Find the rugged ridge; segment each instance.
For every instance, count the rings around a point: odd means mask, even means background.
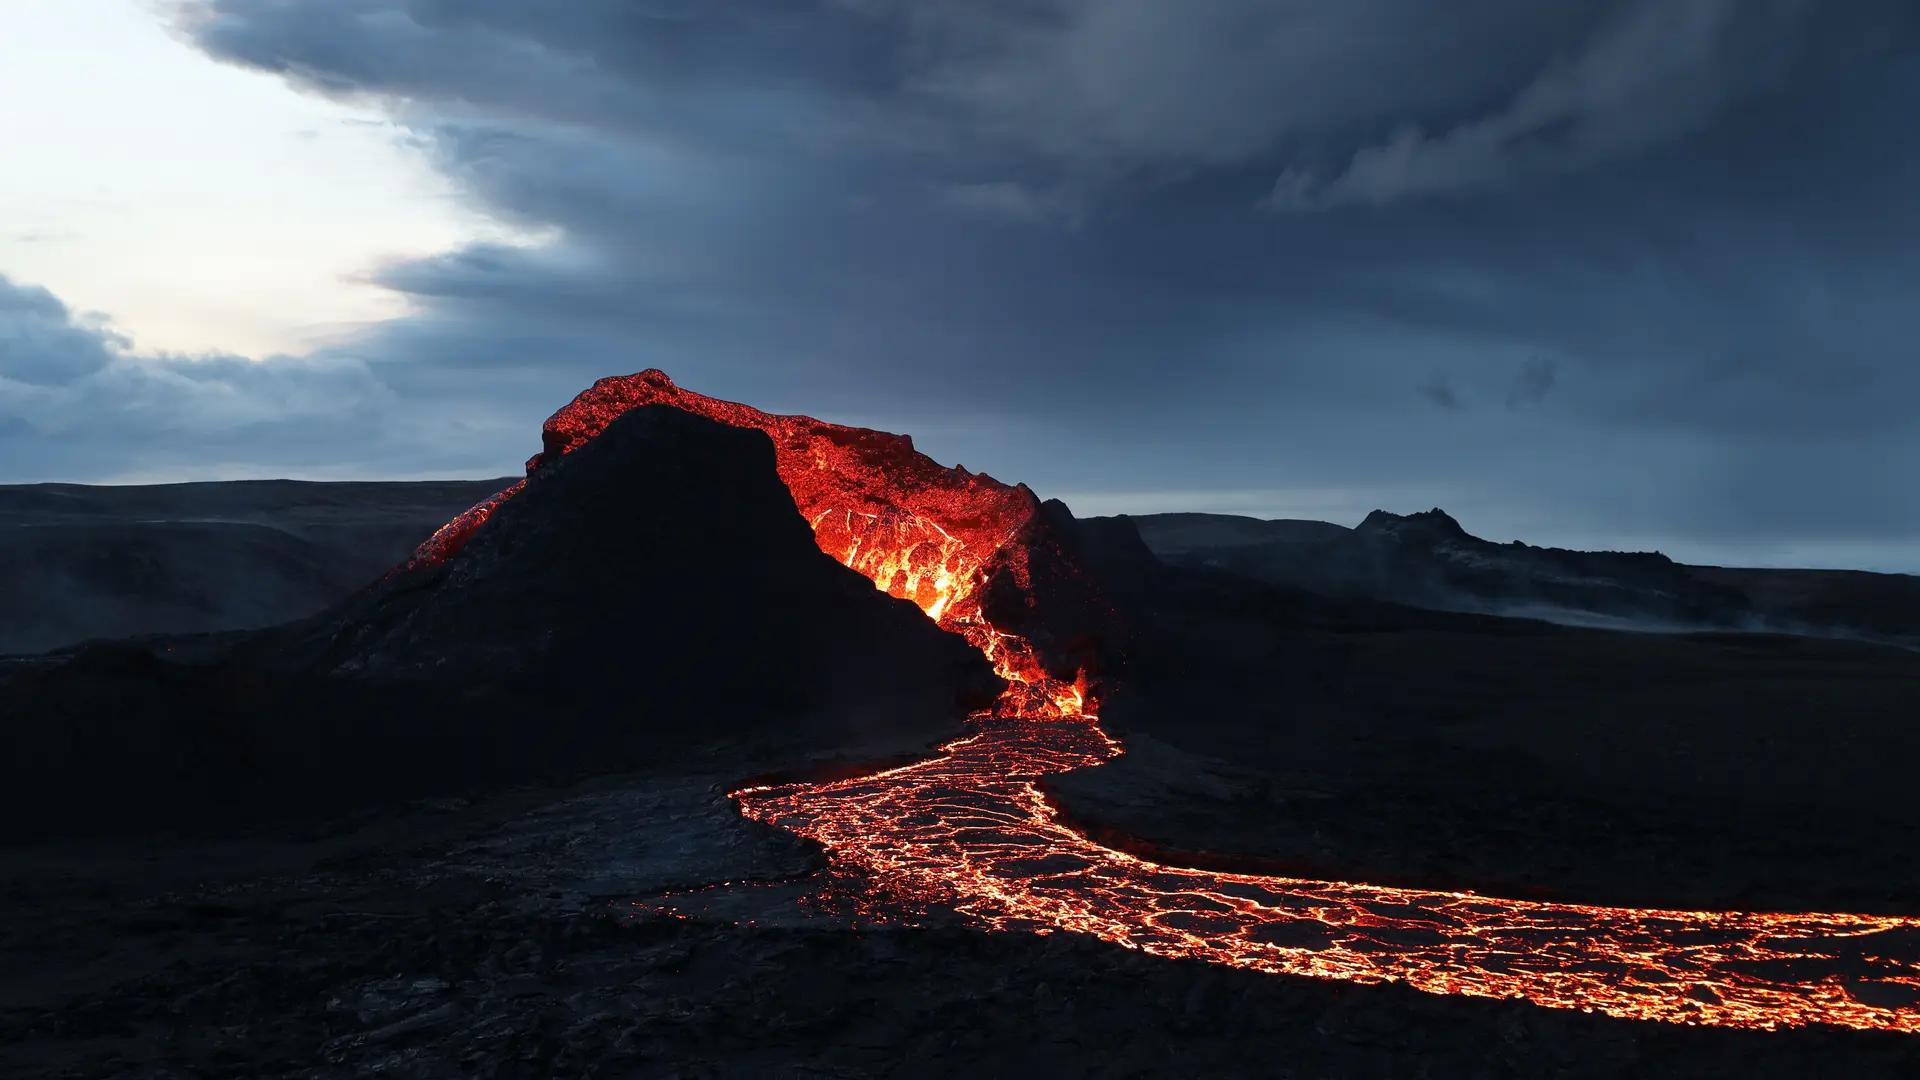
[[[1513,542],[1502,545],[1474,536],[1442,509],[1402,515],[1376,509],[1352,530],[1325,522],[1269,521],[1220,515],[1148,515],[1129,519],[1160,558],[1180,565],[1211,568],[1328,596],[1381,601],[1439,610],[1538,618],[1575,625],[1656,630],[1732,630],[1859,638],[1899,644],[1920,644],[1920,580],[1902,575],[1703,567],[1680,564],[1658,552],[1578,551]]]

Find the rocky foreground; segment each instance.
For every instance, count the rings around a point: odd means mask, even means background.
[[[1517,1004],[1434,997],[1406,990],[1260,976],[1199,963],[1162,961],[1071,935],[983,934],[933,912],[882,925],[853,915],[815,853],[784,834],[742,821],[722,797],[730,772],[635,775],[567,790],[520,791],[476,803],[440,802],[299,837],[264,834],[219,844],[18,853],[10,866],[0,924],[9,965],[0,986],[0,1072],[19,1077],[118,1075],[251,1077],[662,1076],[1262,1075],[1304,1077],[1903,1076],[1920,1068],[1915,1040],[1840,1031],[1742,1032],[1625,1022]],[[750,751],[715,747],[746,765]]]

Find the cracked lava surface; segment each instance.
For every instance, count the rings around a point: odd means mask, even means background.
[[[601,380],[548,420],[529,472],[586,442],[628,408],[664,404],[770,435],[781,475],[824,551],[981,648],[1008,685],[997,704],[969,719],[970,732],[921,762],[844,780],[747,788],[732,793],[743,814],[819,842],[834,862],[869,883],[876,909],[892,903],[946,905],[988,931],[1078,932],[1154,955],[1195,959],[1264,972],[1371,983],[1402,982],[1426,992],[1504,998],[1633,1019],[1765,1029],[1819,1024],[1920,1034],[1920,918],[1842,914],[1686,912],[1500,899],[1465,893],[1229,873],[1157,864],[1099,845],[1061,822],[1039,786],[1046,775],[1101,765],[1123,751],[1102,729],[1084,680],[1051,675],[1034,645],[989,623],[981,602],[992,582],[1026,588],[1038,500],[1029,490],[928,460],[904,437],[769,413],[683,391],[657,370]],[[519,484],[451,521],[415,554],[416,564],[447,558]]]

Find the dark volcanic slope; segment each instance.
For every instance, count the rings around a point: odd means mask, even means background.
[[[674,758],[720,740],[783,748],[793,758],[882,735],[932,737],[956,719],[956,702],[984,698],[998,688],[977,651],[820,552],[775,472],[768,438],[668,409],[640,409],[614,423],[602,437],[540,472],[447,563],[395,576],[308,623],[257,635],[212,662],[168,662],[136,646],[99,647],[64,663],[19,664],[0,688],[0,765],[12,830],[44,833],[222,819],[258,808],[320,810],[383,798],[620,769]]]
[[[798,713],[899,699],[952,703],[954,686],[985,663],[962,639],[935,629],[913,604],[878,593],[870,580],[823,555],[775,470],[771,442],[760,432],[726,426],[670,407],[642,407],[623,415],[594,440],[534,472],[524,492],[505,502],[446,563],[405,573],[324,619],[322,666],[361,678],[433,681],[487,693],[529,693],[551,702],[630,711],[636,720],[665,709],[774,708]]]
[[[37,652],[85,640],[157,633],[189,633],[259,627],[313,614],[380,575],[447,519],[508,481],[486,480],[401,483],[328,483],[253,481],[112,487],[53,484],[0,486],[0,653]]]
[[[1130,518],[1149,548],[1169,563],[1217,569],[1335,597],[1375,599],[1434,609],[1541,618],[1564,623],[1653,630],[1722,629],[1840,636],[1920,645],[1920,578],[1852,572],[1712,568],[1681,565],[1658,553],[1590,552],[1490,542],[1472,535],[1443,510],[1406,515],[1375,511],[1353,530],[1327,523],[1199,514],[1148,515]]]
[[[1745,595],[1757,614],[1772,625],[1787,627],[1833,628],[1863,637],[1920,644],[1920,576],[1844,570],[1688,567],[1689,573],[1709,584],[1736,590]]]

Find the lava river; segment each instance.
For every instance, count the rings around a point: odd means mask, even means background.
[[[1084,681],[1049,672],[1036,646],[992,624],[984,598],[996,580],[1026,587],[1038,502],[1027,489],[936,464],[896,436],[781,416],[683,391],[656,371],[599,382],[549,420],[530,471],[588,440],[629,407],[664,404],[769,434],[781,474],[823,549],[982,648],[1009,686],[997,705],[972,717],[969,732],[918,763],[845,780],[749,788],[733,793],[743,813],[819,842],[836,862],[869,883],[879,901],[942,904],[989,930],[1081,933],[1156,955],[1197,959],[1264,972],[1374,983],[1401,982],[1432,993],[1509,998],[1627,1018],[1766,1029],[1816,1024],[1920,1033],[1920,918],[1832,914],[1693,912],[1506,900],[1465,893],[1226,873],[1161,865],[1101,846],[1061,822],[1040,789],[1042,777],[1110,761],[1122,748],[1102,730]],[[513,488],[445,527],[416,556],[430,561],[450,554]]]

